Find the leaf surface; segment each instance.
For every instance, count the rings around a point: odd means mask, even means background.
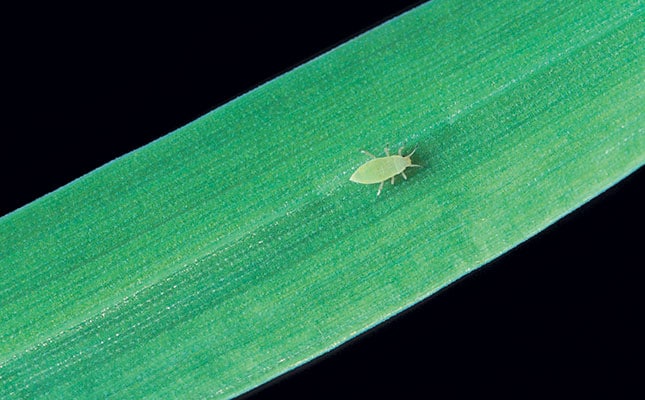
[[[229,397],[244,392],[322,354],[419,301],[531,237],[641,166],[645,162],[643,36],[643,6],[637,1],[539,3],[439,0],[416,8],[214,110],[182,128],[107,165],[0,219],[0,338],[0,394],[27,397]],[[366,159],[360,148],[378,154],[388,142],[392,148],[420,146],[412,159],[421,166],[376,197],[376,186],[356,185],[348,178]]]

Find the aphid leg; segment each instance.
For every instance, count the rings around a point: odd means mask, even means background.
[[[392,177],[391,180],[391,184],[394,185],[394,177]]]
[[[377,192],[377,196],[379,196],[380,195],[383,188],[384,184],[385,181],[382,181],[379,186],[379,188]]]
[[[411,153],[406,156],[406,157],[410,157],[414,154],[418,147],[418,144]]]
[[[387,157],[391,156],[390,155],[389,150],[389,143],[384,149],[384,151]]]
[[[405,180],[407,180],[407,176],[406,176],[405,172],[401,172],[401,173]]]
[[[377,158],[376,156],[369,152],[365,150],[361,150],[361,152],[371,157],[371,158],[375,158],[373,159]]]
[[[402,151],[404,147],[405,146],[401,146],[398,151],[398,153],[401,157],[402,155]]]

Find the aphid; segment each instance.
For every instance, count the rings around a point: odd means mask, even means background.
[[[406,156],[401,155],[404,147],[399,148],[398,155],[390,155],[388,146],[384,148],[386,156],[379,158],[364,150],[360,150],[365,154],[373,158],[360,166],[350,178],[350,181],[362,184],[370,184],[381,183],[376,196],[379,196],[386,180],[390,179],[392,184],[394,184],[394,177],[400,173],[407,181],[405,169],[409,167],[420,167],[420,165],[412,164],[411,157],[416,150],[416,148]]]

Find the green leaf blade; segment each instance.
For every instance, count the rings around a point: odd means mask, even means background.
[[[420,7],[328,53],[214,111],[170,135],[113,162],[0,220],[1,267],[0,359],[1,393],[32,397],[104,397],[232,396],[254,387],[317,356],[399,312],[530,237],[644,164],[642,8],[637,2],[605,2],[600,13],[595,2],[534,4],[439,1]],[[414,159],[423,166],[376,198],[376,188],[351,184],[349,174],[365,160],[358,149],[376,152],[385,145],[420,145]]]

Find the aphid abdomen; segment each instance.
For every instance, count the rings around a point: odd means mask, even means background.
[[[359,183],[368,184],[379,183],[388,179],[401,172],[397,170],[397,164],[391,159],[394,157],[385,157],[371,160],[359,167],[349,180]]]

